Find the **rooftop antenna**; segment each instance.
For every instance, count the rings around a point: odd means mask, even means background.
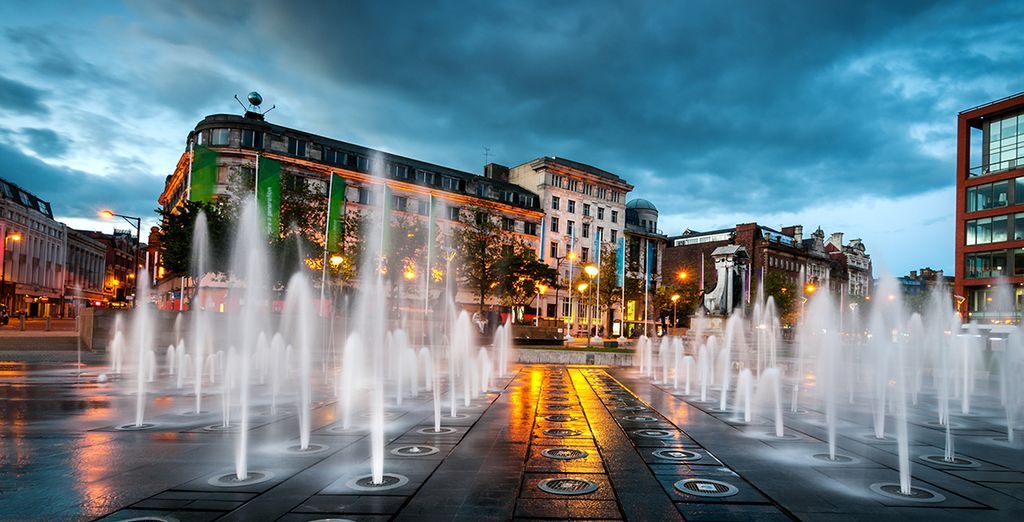
[[[276,108],[276,104],[269,109],[263,111],[259,110],[264,98],[256,91],[251,91],[247,96],[248,106],[241,101],[237,95],[234,95],[234,99],[240,104],[245,111],[245,117],[260,120],[264,120],[265,115]]]
[[[490,152],[490,148],[485,146],[483,147],[484,151],[485,161],[485,165],[490,163],[489,162]]]

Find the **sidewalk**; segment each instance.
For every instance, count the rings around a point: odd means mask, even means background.
[[[0,351],[24,351],[28,350],[43,351],[75,351],[77,347],[77,336],[74,319],[51,319],[51,331],[45,331],[46,320],[41,318],[26,319],[24,331],[20,330],[19,320],[13,316],[8,325],[0,326]]]

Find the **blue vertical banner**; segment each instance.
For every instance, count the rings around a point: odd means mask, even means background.
[[[625,236],[620,236],[617,241],[617,285],[621,288],[623,288],[625,283]]]
[[[602,230],[598,229],[595,236],[594,243],[595,258],[595,262],[600,270],[601,258],[601,252]]]
[[[545,257],[544,253],[546,246],[546,230],[548,225],[547,220],[542,218],[540,225],[541,229],[540,234],[540,246],[538,254],[539,256],[539,260],[543,262]]]
[[[651,268],[651,263],[653,255],[653,243],[647,239],[647,249],[645,261],[645,292],[649,289],[650,281]]]

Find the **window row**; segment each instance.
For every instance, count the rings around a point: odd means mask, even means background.
[[[579,192],[588,196],[595,196],[596,198],[614,202],[621,202],[623,197],[623,193],[619,191],[584,182],[578,180],[555,174],[548,174],[548,185],[560,188],[575,192]]]
[[[997,172],[1012,169],[1024,164],[1024,115],[1016,115],[989,123],[985,157],[986,173]]]
[[[588,217],[594,214],[592,205],[588,203],[582,203],[582,215]],[[561,210],[561,198],[558,196],[552,196],[551,203],[552,210]],[[575,200],[567,200],[566,212],[571,213],[576,213],[577,203]],[[605,220],[606,208],[598,206],[596,208],[596,218],[599,220]],[[612,210],[610,214],[611,223],[618,223],[618,211]]]
[[[399,195],[391,195],[390,204],[390,210],[417,214],[423,216],[428,216],[430,212],[429,205],[429,200],[419,200]],[[353,202],[366,205],[380,205],[380,191],[364,187],[355,187],[356,196]],[[454,221],[460,221],[462,208],[455,206],[447,206],[444,216],[448,219]],[[499,224],[503,230],[515,231],[519,228],[515,225],[519,221],[512,218],[502,217]],[[523,221],[522,233],[534,236],[538,235],[538,223]]]
[[[1024,240],[1024,213],[1018,213],[1011,215],[1006,215],[970,220],[966,221],[966,245],[974,245],[1000,242],[1010,240]]]
[[[1013,275],[1015,276],[1024,275],[1024,249],[1013,249],[965,254],[964,278],[987,278]]]

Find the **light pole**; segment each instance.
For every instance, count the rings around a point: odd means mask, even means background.
[[[599,273],[598,267],[593,264],[589,264],[583,267],[584,273],[589,277],[590,281],[589,287],[593,285],[593,280]],[[589,337],[594,338],[598,337],[596,325],[592,325],[591,314],[591,306],[588,302],[587,311],[587,317],[588,327],[594,326],[594,335]],[[599,315],[599,310],[596,310],[599,296],[595,293],[593,301],[594,301],[595,315]],[[588,347],[590,343],[588,340]],[[588,297],[590,294],[588,291]]]
[[[139,261],[140,239],[141,233],[141,218],[137,217],[118,214],[106,209],[99,211],[100,216],[108,219],[114,217],[121,217],[136,229],[136,236],[134,257],[133,276],[134,285],[133,290],[133,308],[138,306],[137,300],[137,296]]]
[[[588,283],[583,282],[578,285],[577,288],[580,294],[580,298],[581,302],[585,302],[584,299],[584,292],[586,292],[589,287]],[[587,346],[590,347],[590,336],[586,334],[587,342]],[[587,319],[589,323],[589,308],[588,306],[587,315]]]
[[[2,269],[0,269],[0,302],[5,305],[7,304],[5,282],[6,284],[6,255],[8,248],[8,241],[20,242],[21,236],[19,233],[15,232],[14,233],[6,235],[4,239],[4,248],[0,264],[2,264]],[[12,311],[13,310],[8,310],[8,316]]]
[[[571,262],[577,258],[575,251],[570,250],[565,256],[555,256],[557,273],[555,286],[556,290],[555,300],[556,310],[556,317],[562,314],[558,310],[559,304],[560,306],[559,299],[561,274],[560,269],[562,262],[567,259]],[[571,342],[572,340],[571,333],[568,328],[564,339]],[[571,283],[572,275],[570,272],[569,277],[570,285]],[[571,313],[571,296],[570,298],[570,315]],[[564,316],[563,318],[563,326],[565,325]],[[570,297],[571,295],[571,287],[570,289]]]
[[[671,300],[673,303],[673,321],[672,328],[677,328],[677,303],[681,296],[679,294],[675,294],[671,296]]]
[[[541,303],[541,296],[547,291],[547,286],[543,284],[535,283],[535,288],[537,296],[537,302],[535,318],[535,326],[539,326],[539,319],[542,318]]]

